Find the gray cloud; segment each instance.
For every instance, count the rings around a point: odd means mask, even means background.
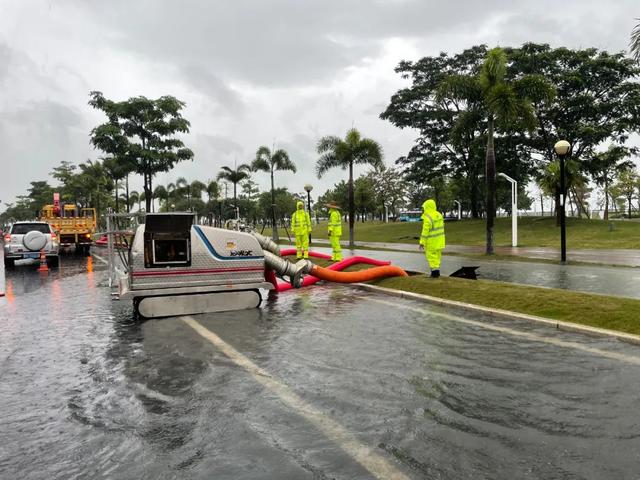
[[[202,66],[197,64],[191,64],[183,67],[182,72],[188,84],[200,91],[216,105],[221,107],[217,113],[222,113],[234,116],[241,116],[244,112],[245,106],[240,96],[227,85],[218,77]]]
[[[345,175],[338,169],[319,181],[314,175],[315,143],[320,136],[330,134],[342,135],[353,123],[366,135],[382,142],[388,164],[409,149],[416,132],[399,130],[377,118],[392,94],[407,83],[392,72],[399,61],[446,51],[458,51],[473,44],[516,45],[528,40],[572,47],[595,47],[618,51],[627,47],[637,0],[621,0],[604,5],[601,0],[537,0],[455,0],[327,0],[319,3],[294,0],[262,0],[158,2],[151,0],[113,0],[105,2],[35,0],[31,2],[3,2],[0,20],[0,160],[2,167],[0,190],[2,199],[23,193],[30,179],[45,178],[50,169],[62,160],[78,162],[98,155],[88,146],[89,129],[105,119],[86,105],[88,90],[97,89],[117,100],[135,95],[158,96],[169,93],[188,103],[184,114],[193,127],[184,140],[196,153],[195,161],[182,163],[176,170],[160,176],[157,181],[172,181],[179,175],[195,178],[213,178],[221,165],[249,161],[260,144],[287,148],[300,173],[278,175],[278,183],[297,192],[306,181],[315,184],[317,194]],[[267,177],[255,175],[263,189],[269,185]]]
[[[237,154],[241,154],[244,148],[238,143],[232,140],[228,136],[216,135],[198,134],[196,137],[196,144],[197,148],[209,151],[214,154],[230,155]]]

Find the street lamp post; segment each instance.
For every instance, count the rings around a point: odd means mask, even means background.
[[[555,151],[559,158],[560,162],[560,198],[561,206],[560,204],[561,237],[561,263],[566,264],[566,192],[565,169],[565,159],[570,150],[571,146],[569,142],[565,140],[559,140],[554,146]]]
[[[458,220],[461,220],[461,202],[457,200],[454,200],[454,203],[456,203],[458,207]]]
[[[303,189],[307,192],[307,196],[308,208],[309,218],[311,218],[311,201],[310,194],[313,188],[314,187],[310,184],[305,184]],[[309,242],[311,242],[311,232],[309,232]]]
[[[512,209],[511,213],[512,219],[512,247],[517,247],[518,241],[518,226],[517,219],[518,213],[517,200],[517,181],[503,173],[498,173],[498,177],[499,176],[503,177],[511,183],[512,191],[511,200],[512,198]]]

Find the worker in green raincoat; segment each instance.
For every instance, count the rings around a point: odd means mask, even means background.
[[[304,204],[302,201],[298,201],[296,211],[292,214],[291,223],[291,227],[295,236],[296,256],[298,259],[303,258],[309,258],[309,237],[312,227],[311,221],[309,213],[304,210]]]
[[[428,199],[422,204],[423,210],[422,218],[423,220],[423,226],[420,239],[420,249],[424,249],[431,272],[431,278],[438,278],[440,275],[440,268],[442,251],[445,247],[444,219],[441,213],[436,210],[436,204],[434,200]]]
[[[329,209],[329,215],[328,234],[332,249],[332,261],[338,261],[342,260],[342,255],[340,243],[340,239],[342,234],[342,220],[338,205],[332,202],[326,204]]]

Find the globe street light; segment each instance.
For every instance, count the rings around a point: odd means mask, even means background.
[[[565,140],[560,140],[554,145],[554,149],[560,160],[560,203],[561,212],[560,210],[561,232],[561,263],[566,264],[566,197],[565,172],[565,159],[569,152],[570,152],[571,146],[569,142]]]
[[[311,218],[311,204],[310,193],[314,187],[310,184],[304,184],[304,189],[307,193],[308,208],[309,218]],[[311,232],[309,232],[309,242],[311,242]]]

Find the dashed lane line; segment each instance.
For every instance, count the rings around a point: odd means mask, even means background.
[[[211,343],[236,364],[241,367],[247,372],[259,383],[279,397],[280,401],[295,411],[332,441],[338,445],[376,479],[408,480],[407,476],[385,458],[370,447],[362,443],[348,430],[323,412],[314,407],[304,400],[289,387],[255,364],[249,359],[200,323],[192,317],[182,317],[183,321],[200,335]]]
[[[91,253],[91,255],[97,259],[105,264],[108,264],[108,261],[104,258],[99,255],[95,254],[96,253]]]
[[[393,302],[373,297],[356,296],[367,301],[371,301],[390,306],[394,308],[400,308],[413,311],[419,313],[442,317],[454,321],[465,324],[480,327],[489,330],[535,341],[549,344],[565,348],[569,348],[604,357],[636,365],[640,365],[640,357],[605,350],[588,346],[575,342],[567,341],[523,331],[479,321],[472,320],[449,314],[432,310],[425,308],[421,308],[398,302]]]

